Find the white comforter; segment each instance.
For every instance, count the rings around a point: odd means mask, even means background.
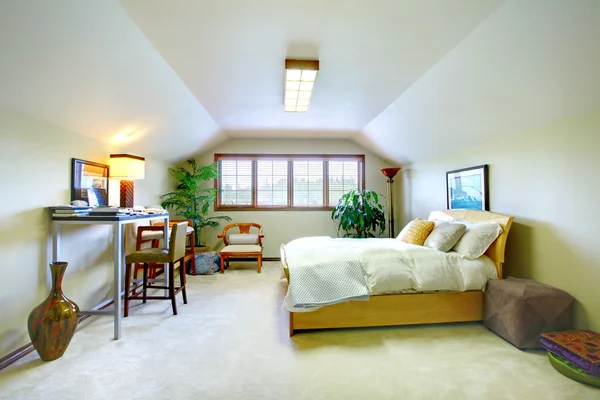
[[[286,263],[290,271],[290,279],[295,265],[309,266],[314,264],[315,269],[325,261],[358,261],[362,267],[366,286],[370,295],[419,292],[482,290],[488,280],[498,277],[494,264],[486,255],[474,260],[463,258],[460,254],[451,252],[446,253],[420,246],[407,244],[396,239],[348,239],[324,237],[308,237],[291,241],[284,247]],[[287,302],[286,308],[293,310],[296,306]]]

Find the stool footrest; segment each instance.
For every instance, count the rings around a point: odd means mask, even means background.
[[[138,299],[142,300],[143,292],[143,288],[142,291],[134,293],[134,294],[129,296],[129,299]],[[149,287],[149,289],[159,289],[166,290],[170,289],[168,287],[160,286],[151,286],[153,287]],[[175,287],[174,289],[174,293],[175,295],[179,293],[185,287]],[[146,296],[146,299],[152,299],[156,298],[156,296]],[[170,297],[169,297],[163,296],[165,297],[160,297],[160,299],[170,299]]]

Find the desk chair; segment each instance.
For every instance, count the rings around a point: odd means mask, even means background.
[[[173,225],[169,242],[169,249],[159,248],[149,248],[137,251],[126,256],[125,296],[124,303],[124,317],[128,317],[129,305],[129,300],[134,299],[141,299],[145,304],[147,300],[163,300],[170,299],[172,304],[173,314],[177,315],[176,299],[175,295],[181,291],[183,296],[184,304],[187,304],[187,296],[185,287],[186,281],[186,275],[184,270],[186,250],[185,246],[187,222],[181,222]],[[168,296],[147,296],[148,282],[148,271],[150,263],[169,263],[169,279],[166,286],[151,286],[152,289],[168,289]],[[139,286],[131,287],[131,281],[132,264],[139,263],[143,265],[143,275],[142,288],[141,292],[136,291]],[[180,287],[175,287],[174,282],[174,272],[176,263],[180,269]]]
[[[229,268],[229,257],[240,258],[245,258],[249,257],[256,258],[258,263],[258,273],[261,273],[262,261],[262,239],[264,236],[262,233],[262,225],[255,223],[235,223],[225,226],[223,232],[216,237],[222,238],[225,246],[220,252],[221,266],[221,273],[224,273],[225,261]],[[240,233],[228,233],[229,229],[237,228]],[[259,231],[256,233],[250,233],[250,228],[255,228]]]
[[[163,240],[163,223],[157,223],[150,226],[139,226],[138,228],[136,240],[136,251],[141,250],[144,243],[151,242],[151,248],[158,248],[160,240]],[[169,222],[169,231],[175,223],[183,222],[187,222],[186,235],[188,237],[189,247],[186,247],[186,254],[184,260],[187,264],[188,260],[191,265],[191,270],[193,275],[196,275],[195,233],[193,227],[193,222],[190,220],[185,221],[181,220],[173,220]],[[154,265],[149,271],[149,279],[155,279],[162,271],[162,265]],[[142,269],[142,264],[136,264],[134,271],[134,278],[137,278],[138,274]]]

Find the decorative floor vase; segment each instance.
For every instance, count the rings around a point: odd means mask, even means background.
[[[50,294],[43,302],[33,309],[29,315],[28,322],[28,331],[33,345],[42,360],[47,361],[51,361],[59,358],[63,355],[69,344],[76,330],[79,312],[79,307],[73,302],[65,297],[62,291],[62,281],[68,262],[52,262],[50,266],[52,277],[52,288]]]

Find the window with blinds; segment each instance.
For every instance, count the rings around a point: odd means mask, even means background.
[[[293,165],[293,206],[318,207],[323,207],[324,203],[324,190],[323,161],[292,161]]]
[[[329,170],[328,171],[328,203],[331,207],[335,206],[342,195],[354,188],[361,188],[360,182],[362,175],[362,163],[347,161],[329,161],[328,166]]]
[[[353,188],[364,189],[364,155],[255,155],[233,154],[215,154],[215,159],[218,163],[220,173],[216,183],[219,193],[216,204],[216,209],[229,210],[300,210],[331,209],[343,194]]]
[[[288,162],[282,160],[278,161],[256,160],[257,170],[256,174],[257,178],[256,190],[257,194],[257,200],[256,204],[259,206],[286,206],[288,203]]]
[[[244,160],[222,160],[220,164],[221,196],[220,195],[222,205],[252,205],[252,161]]]

